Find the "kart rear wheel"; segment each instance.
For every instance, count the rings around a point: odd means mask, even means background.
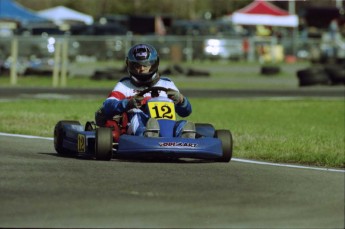
[[[216,130],[215,135],[215,137],[221,140],[222,146],[222,157],[217,161],[224,162],[228,162],[230,161],[232,157],[232,153],[233,143],[231,132],[228,130]]]
[[[57,153],[63,156],[75,156],[76,154],[76,152],[63,148],[62,143],[63,145],[63,140],[65,136],[64,126],[67,125],[80,125],[80,123],[79,121],[61,120],[63,121],[59,121],[55,126],[54,131],[54,147]]]
[[[113,156],[112,152],[113,148],[113,139],[112,130],[109,128],[105,128],[99,127],[101,128],[96,129],[95,142],[95,156],[97,160],[102,160],[107,161],[111,160],[112,156]]]

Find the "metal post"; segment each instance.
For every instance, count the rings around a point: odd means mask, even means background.
[[[132,32],[127,32],[126,36],[125,47],[124,51],[124,55],[127,56],[127,53],[130,48],[132,44],[133,39],[133,35]]]
[[[274,34],[274,36],[271,36],[270,45],[270,49],[271,61],[272,63],[276,63],[277,59],[276,54],[276,49],[278,42],[277,38]]]
[[[189,51],[186,54],[186,59],[188,63],[192,63],[193,61],[193,39],[190,35],[188,37],[187,35],[187,40],[186,47],[187,45],[186,49]]]
[[[255,60],[255,50],[256,52],[255,45],[255,38],[253,37],[248,37],[249,45],[249,47],[247,59],[248,62],[254,62]]]
[[[53,76],[53,80],[52,85],[53,87],[57,87],[59,83],[59,73],[60,57],[61,43],[58,39],[55,44],[54,61]]]
[[[61,86],[64,87],[66,86],[67,82],[67,76],[68,58],[68,38],[64,38],[63,42],[62,51],[62,57],[61,64],[62,62],[61,71]]]
[[[289,9],[289,13],[293,15],[296,14],[295,11],[295,0],[289,0],[288,9]]]
[[[292,33],[292,54],[295,55],[296,55],[298,34],[298,27],[294,27]],[[296,14],[295,1],[296,0],[290,0],[288,5],[289,11],[289,12],[291,15],[295,15]]]
[[[336,0],[336,7],[339,9],[343,9],[343,0]]]
[[[12,39],[11,46],[11,60],[10,77],[10,81],[11,85],[16,85],[17,83],[17,67],[18,49],[18,38],[16,36]]]

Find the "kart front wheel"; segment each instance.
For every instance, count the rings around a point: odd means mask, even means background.
[[[232,156],[233,141],[232,136],[230,131],[226,130],[216,130],[215,135],[215,137],[221,140],[222,146],[222,157],[217,161],[224,162],[228,162],[231,160]]]
[[[111,160],[112,156],[113,156],[112,152],[113,148],[113,139],[112,130],[109,128],[105,128],[99,127],[101,128],[96,129],[95,142],[95,156],[97,160],[102,160],[107,161]]]
[[[54,132],[54,147],[56,151],[59,155],[66,156],[75,156],[76,154],[76,152],[63,148],[63,140],[65,136],[65,132],[64,127],[66,125],[80,125],[80,122],[78,121],[62,120],[64,121],[60,121],[55,125]]]

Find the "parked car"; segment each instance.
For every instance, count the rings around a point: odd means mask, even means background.
[[[206,39],[204,42],[204,54],[206,58],[217,59],[225,59],[238,60],[242,58],[244,54],[243,52],[242,43],[242,39],[238,38],[209,38],[211,39]]]

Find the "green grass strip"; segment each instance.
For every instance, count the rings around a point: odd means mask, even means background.
[[[294,163],[308,165],[345,168],[344,146],[345,141],[344,130],[345,105],[343,99],[327,100],[306,99],[286,100],[240,99],[192,99],[193,114],[187,119],[199,123],[211,123],[218,129],[228,129],[232,132],[234,140],[234,157],[261,160],[284,163]],[[26,99],[24,100],[4,101],[0,102],[0,132],[35,135],[49,137],[53,137],[54,125],[60,120],[79,120],[82,124],[94,118],[94,113],[102,103],[104,99],[76,99],[70,100]]]

